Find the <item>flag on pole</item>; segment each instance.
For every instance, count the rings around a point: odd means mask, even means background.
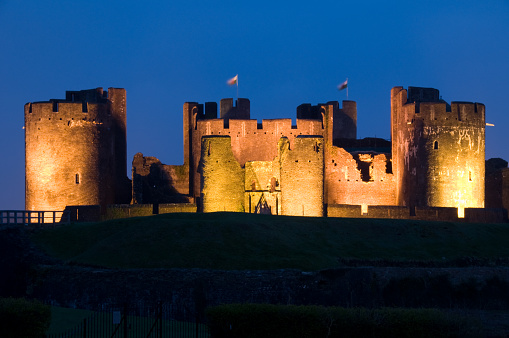
[[[347,78],[344,82],[339,85],[338,85],[337,89],[338,87],[338,90],[342,90],[348,87],[348,80]]]
[[[227,81],[227,84],[231,86],[237,84],[238,84],[238,73],[236,76],[232,78]]]

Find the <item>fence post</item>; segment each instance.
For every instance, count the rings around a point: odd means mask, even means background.
[[[123,314],[124,322],[124,338],[127,338],[128,336],[128,331],[127,314],[127,304],[124,304]]]
[[[200,337],[199,336],[199,329],[198,320],[198,316],[195,316],[195,320],[196,334],[196,338]]]
[[[87,338],[87,320],[85,317],[83,324],[83,338]]]
[[[159,322],[159,337],[163,338],[163,325],[162,318],[163,308],[161,300],[159,303],[159,314],[158,318]]]

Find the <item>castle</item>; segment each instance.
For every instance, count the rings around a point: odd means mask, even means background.
[[[107,92],[100,89],[77,91],[68,91],[64,100],[53,99],[47,102],[26,103],[25,111],[25,210],[64,210],[67,205],[100,205],[104,207],[109,204],[129,201],[129,184],[126,173],[126,93],[124,89],[110,88]]]
[[[357,140],[357,107],[355,101],[331,102],[316,105],[304,104],[297,107],[296,125],[289,119],[270,119],[260,122],[250,118],[250,102],[246,99],[222,99],[219,105],[219,118],[217,103],[185,103],[183,109],[183,127],[184,163],[180,165],[164,165],[156,158],[137,153],[132,161],[132,183],[130,187],[126,174],[126,116],[125,90],[113,88],[66,92],[66,99],[25,104],[26,182],[26,210],[63,210],[66,206],[123,204],[130,199],[132,205],[179,203],[196,204],[198,210],[204,212],[231,211],[285,215],[316,216],[335,215],[334,206],[358,206],[363,215],[372,207],[443,208],[453,208],[462,218],[465,208],[485,208],[485,106],[479,103],[453,102],[449,104],[441,99],[437,89],[413,87],[394,87],[391,91],[391,142],[380,140]]]

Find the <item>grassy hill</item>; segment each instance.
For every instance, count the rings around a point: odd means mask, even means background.
[[[293,268],[309,271],[337,267],[339,259],[353,259],[407,261],[439,261],[470,257],[482,259],[509,258],[509,224],[479,224],[398,220],[318,218],[260,215],[233,213],[186,214],[182,213],[116,220],[94,223],[79,223],[38,231],[33,234],[34,241],[48,253],[69,263],[83,264],[115,268],[188,268],[231,269],[270,269]]]

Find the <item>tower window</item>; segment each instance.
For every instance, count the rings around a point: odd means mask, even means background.
[[[469,171],[469,181],[472,181],[472,173],[473,172]]]
[[[438,141],[434,141],[434,145],[433,149],[436,149],[434,150],[438,149]]]
[[[80,183],[80,177],[78,172],[75,176],[75,183],[78,184]]]

